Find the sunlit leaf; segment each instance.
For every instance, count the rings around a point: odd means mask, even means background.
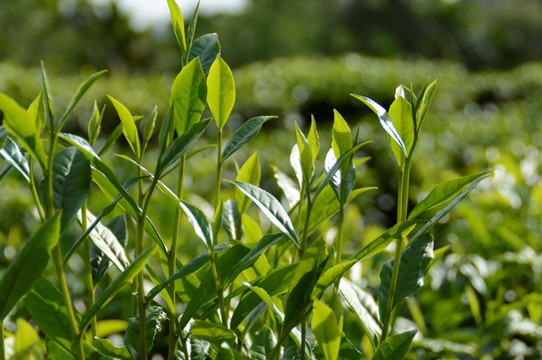
[[[128,109],[116,99],[108,95],[108,97],[113,104],[122,123],[123,133],[136,157],[140,157],[141,152],[139,136],[136,124],[134,118]]]
[[[417,332],[417,330],[411,330],[406,332],[390,336],[383,341],[379,346],[372,359],[373,360],[391,360],[404,359],[410,348],[411,343],[413,339]]]
[[[177,41],[181,49],[181,57],[186,53],[186,41],[183,15],[180,8],[175,0],[167,0],[172,22],[172,24]]]
[[[218,56],[210,69],[207,81],[207,86],[208,90],[207,99],[209,106],[217,125],[221,129],[225,125],[232,111],[235,101],[235,87],[233,75],[229,67],[220,56]]]
[[[24,177],[27,182],[30,182],[30,171],[29,167],[28,162],[15,142],[8,137],[6,137],[5,142],[1,148],[0,146],[0,156],[3,158]]]
[[[210,252],[214,245],[213,232],[211,224],[205,215],[202,210],[191,204],[185,201],[181,200],[180,205],[183,210],[196,234],[203,242],[206,246]]]
[[[257,151],[243,164],[237,175],[236,180],[252,184],[258,186],[260,182],[261,172],[260,164]],[[250,203],[250,199],[239,189],[236,188],[235,198],[237,199],[238,209],[241,214],[245,213]]]
[[[342,326],[337,319],[333,310],[324,303],[316,299],[313,304],[312,319],[312,323],[311,328],[320,346],[321,346],[326,360],[336,360],[338,357],[341,340],[341,336]]]

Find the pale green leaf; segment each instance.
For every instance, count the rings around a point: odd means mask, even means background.
[[[236,180],[252,184],[258,186],[260,182],[261,172],[260,164],[257,151],[243,164],[237,175]],[[236,188],[235,196],[238,204],[238,209],[241,214],[245,213],[250,203],[250,199],[240,190]]]
[[[186,53],[186,41],[183,15],[180,8],[175,0],[167,0],[172,22],[172,24],[177,41],[181,49],[181,57]]]
[[[342,116],[338,111],[334,109],[334,121],[332,131],[332,147],[334,151],[335,156],[338,158],[352,148],[352,136],[350,128],[347,123]]]
[[[220,56],[218,56],[210,69],[207,81],[208,94],[207,95],[207,100],[210,109],[215,119],[217,125],[220,130],[226,123],[232,111],[235,101],[235,87],[233,75],[229,67]]]
[[[316,299],[313,304],[313,308],[312,315],[313,313],[311,328],[320,346],[321,346],[326,360],[336,360],[338,357],[341,340],[341,335],[342,327],[335,315],[332,309],[322,302]]]
[[[140,142],[137,127],[134,118],[128,109],[116,99],[108,95],[108,97],[113,104],[122,123],[123,133],[131,148],[135,155],[139,158],[141,153]]]

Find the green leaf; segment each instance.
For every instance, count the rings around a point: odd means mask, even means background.
[[[73,356],[72,349],[73,335],[70,329],[70,322],[68,314],[64,304],[62,295],[50,281],[38,274],[39,279],[35,284],[31,292],[29,292],[25,299],[25,304],[31,315],[41,332],[43,332],[48,340],[48,351],[49,349],[49,341],[52,341],[64,351]]]
[[[291,153],[290,154],[290,164],[295,176],[298,183],[299,190],[303,187],[303,181],[304,177],[303,174],[303,170],[301,162],[301,157],[300,150],[298,144],[295,144],[292,149]]]
[[[383,341],[379,346],[372,359],[373,360],[391,360],[404,359],[410,348],[411,343],[413,339],[417,332],[417,330],[411,330],[406,332],[390,336]]]
[[[311,149],[312,155],[312,163],[314,164],[317,158],[320,146],[318,132],[316,127],[316,123],[313,115],[311,115],[311,124],[307,138],[309,144]]]
[[[223,342],[226,342],[233,346],[236,338],[233,331],[219,324],[207,321],[197,320],[192,325],[190,331],[190,336],[202,340],[207,341],[216,346],[220,347]]]
[[[352,96],[366,104],[378,117],[382,126],[384,129],[400,148],[405,156],[409,155],[408,154],[406,147],[403,141],[395,128],[393,123],[390,117],[383,107],[371,99],[361,95],[351,94]]]
[[[87,128],[88,133],[89,143],[93,145],[95,144],[97,139],[100,132],[102,116],[100,116],[100,112],[97,105],[97,102],[95,101],[88,125],[88,130]]]
[[[229,284],[243,271],[251,266],[257,261],[261,254],[272,246],[276,244],[284,238],[284,234],[280,233],[275,233],[271,234],[268,234],[262,237],[262,239],[251,249],[249,253],[234,266],[231,271],[228,272],[222,284],[225,288]]]
[[[444,182],[439,184],[410,212],[408,219],[414,219],[427,210],[435,207],[450,199],[470,183],[482,177],[489,175],[494,170],[490,169],[486,169],[478,173]]]
[[[362,303],[356,292],[350,282],[342,278],[339,286],[339,290],[342,296],[348,305],[354,312],[357,316],[364,330],[375,349],[378,345],[381,332],[381,328],[377,320],[373,317]]]
[[[126,347],[122,346],[122,347],[115,346],[111,341],[112,340],[107,339],[93,338],[93,345],[99,352],[119,360],[131,360],[132,358]]]
[[[141,154],[140,142],[137,127],[134,118],[128,109],[116,99],[108,95],[108,97],[113,104],[121,121],[124,135],[136,157],[139,158]]]
[[[13,166],[9,164],[7,164],[0,172],[0,181],[8,174],[13,170]]]
[[[149,291],[146,296],[146,301],[148,302],[161,292],[168,284],[172,282],[183,278],[199,270],[208,262],[210,258],[208,252],[195,257],[182,267],[176,272]]]
[[[220,56],[218,56],[210,69],[207,81],[208,94],[207,95],[207,100],[210,109],[215,119],[217,126],[221,130],[229,118],[235,102],[235,87],[233,75],[229,67]]]
[[[415,294],[424,284],[424,278],[434,257],[433,250],[434,243],[432,235],[426,234],[412,246],[406,248],[400,258],[399,271],[395,293],[392,305],[392,309],[404,299]],[[383,319],[388,298],[394,259],[384,264],[380,273],[381,283],[378,290],[378,297],[380,314],[380,318]]]
[[[302,171],[303,179],[308,183],[311,179],[314,167],[313,159],[313,153],[310,145],[306,137],[301,131],[297,125],[297,123],[295,123],[296,136],[298,149],[300,154],[300,160]]]
[[[146,313],[146,325],[145,332],[147,350],[147,354],[139,354],[139,347],[140,338],[139,329],[139,314],[135,317],[130,318],[128,327],[124,337],[124,341],[126,348],[134,360],[142,359],[146,359],[148,353],[152,347],[157,333],[162,330],[162,325],[168,316],[166,314],[161,307],[155,306],[148,306]]]
[[[210,33],[202,36],[195,40],[190,49],[189,56],[189,61],[192,61],[194,58],[199,57],[205,75],[207,75],[212,65],[220,54],[221,50],[217,34],[215,33]]]
[[[342,116],[338,111],[334,109],[334,120],[332,132],[332,146],[335,156],[339,157],[345,153],[352,148],[352,136],[350,128],[347,123]]]
[[[27,113],[30,118],[35,121],[36,125],[37,132],[40,133],[43,131],[45,124],[45,111],[43,97],[43,91],[40,91],[39,95],[37,96],[27,109]]]
[[[298,237],[292,222],[288,214],[277,199],[263,189],[248,183],[238,181],[234,181],[233,183],[248,197],[259,207],[262,212],[279,230],[287,235],[294,243],[298,247],[300,246]]]
[[[99,222],[90,233],[89,237],[95,247],[109,259],[120,271],[124,271],[125,267],[129,265],[129,263],[123,246],[117,237],[110,228],[105,226]],[[96,221],[96,217],[91,212],[87,210],[87,223],[92,224]],[[118,218],[123,222],[124,228],[124,232],[126,231],[125,224],[122,217]],[[81,212],[77,215],[81,223]],[[107,269],[107,265],[105,269]]]
[[[200,120],[205,106],[207,94],[207,88],[205,76],[198,57],[183,67],[173,83],[171,91],[170,102],[174,107],[174,116],[175,128],[178,136],[184,134],[192,125]]]
[[[173,139],[174,134],[175,130],[174,111],[174,105],[170,104],[167,114],[162,123],[161,128],[159,134],[159,153],[163,154],[170,145]]]
[[[68,147],[57,154],[54,159],[53,166],[53,197],[55,209],[62,210],[61,228],[64,229],[69,222],[74,218],[84,203],[90,193],[91,175],[90,162],[76,147]],[[45,182],[39,184],[45,186]]]
[[[73,111],[78,103],[88,90],[94,83],[97,79],[107,72],[107,70],[103,70],[93,74],[80,85],[76,92],[71,99],[55,131],[59,132],[69,116]]]
[[[44,150],[42,142],[40,138],[40,133],[41,129],[38,129],[37,119],[29,116],[26,110],[9,97],[0,93],[0,111],[4,113],[3,125],[8,132],[10,134],[17,139],[21,146],[33,156],[38,162],[42,169],[46,169],[47,157]]]
[[[263,124],[267,121],[276,118],[276,116],[258,116],[250,119],[244,124],[235,132],[227,143],[225,147],[222,152],[222,160],[224,161],[232,155],[238,150],[255,137],[259,132]]]
[[[419,132],[423,124],[429,106],[431,102],[435,92],[438,81],[438,79],[426,85],[423,91],[419,95],[416,105],[417,112],[416,117],[417,115],[417,131]]]
[[[117,293],[121,291],[123,287],[133,279],[145,266],[149,257],[153,254],[156,249],[154,245],[146,250],[131,263],[120,275],[115,278],[101,294],[96,301],[87,311],[81,321],[79,328],[82,333],[90,322],[90,321]]]
[[[99,151],[99,153],[98,153],[100,156],[106,153],[115,143],[117,139],[121,136],[122,132],[122,124],[118,124],[113,131],[109,136],[102,147]]]
[[[263,233],[260,224],[246,214],[242,214],[241,219],[244,234],[248,243],[257,242],[263,235]]]
[[[340,347],[342,326],[337,319],[332,309],[322,302],[316,299],[313,304],[313,309],[312,313],[313,315],[311,327],[314,334],[319,344],[322,348],[326,360],[336,360],[338,357]]]
[[[200,3],[199,0],[198,1],[189,22],[187,37],[187,47],[190,51],[192,46],[195,32],[199,15],[199,7]]]
[[[252,360],[266,360],[267,356],[271,353],[276,344],[275,336],[268,326],[264,326],[260,331],[255,334],[253,338],[253,342],[248,352],[248,358]]]
[[[401,239],[407,236],[410,232],[415,227],[415,223],[412,221],[407,221],[400,224],[397,224],[390,228],[382,234],[372,241],[361,250],[351,258],[359,261],[371,256],[385,249],[393,240],[397,239]]]
[[[181,49],[181,57],[186,53],[186,42],[183,16],[180,8],[177,3],[173,0],[167,0],[172,22],[172,24],[177,41]]]
[[[401,96],[398,96],[391,105],[389,111],[389,115],[399,135],[404,142],[405,147],[407,151],[407,156],[409,156],[412,151],[412,147],[414,142],[415,128],[414,120],[412,117],[412,108],[409,102]],[[404,155],[401,148],[396,144],[392,142],[392,149],[400,165],[404,162]]]
[[[197,237],[201,239],[209,251],[211,251],[214,245],[213,232],[212,227],[210,222],[205,215],[200,209],[193,205],[185,201],[181,200],[180,205],[182,209],[187,217],[189,222],[196,233]]]
[[[31,290],[35,282],[39,279],[49,260],[51,250],[57,243],[59,238],[60,224],[60,214],[57,213],[49,220],[45,223],[29,238],[5,271],[0,281],[0,299],[0,317],[3,321],[13,307],[25,294]]]
[[[244,163],[237,175],[236,180],[252,184],[258,186],[260,182],[261,172],[260,164],[257,151]],[[238,205],[238,209],[241,214],[244,214],[248,208],[250,204],[250,199],[245,195],[240,190],[236,188],[235,196],[237,200]]]
[[[150,115],[146,119],[143,131],[143,150],[145,150],[153,134],[155,127],[157,116],[157,107],[156,105]]]
[[[340,203],[345,204],[349,196],[355,185],[356,179],[356,175],[355,168],[353,162],[350,162],[350,166],[349,166],[345,176],[343,176],[341,170],[337,170],[335,174],[330,182],[330,184],[336,196]],[[330,149],[327,154],[325,160],[324,167],[326,174],[329,173],[337,161],[334,150]],[[347,163],[344,165],[348,165]]]
[[[238,211],[238,206],[236,200],[229,199],[224,203],[223,212],[222,225],[230,238],[233,239],[240,240],[242,235],[242,231],[241,218]]]
[[[275,166],[273,166],[274,176],[277,182],[277,184],[284,194],[288,203],[289,210],[296,206],[300,199],[300,192],[294,181]]]
[[[3,158],[24,177],[27,182],[30,182],[30,172],[28,163],[26,159],[17,145],[11,138],[7,137],[6,136],[4,145],[0,149],[0,156]]]
[[[34,347],[38,345],[40,338],[37,332],[32,325],[23,319],[19,317],[16,321],[17,329],[15,336],[15,340],[14,349],[15,353],[10,359],[35,359],[31,353]]]
[[[206,119],[195,123],[181,136],[174,140],[167,150],[162,158],[156,175],[158,176],[163,173],[168,172],[171,167],[175,167],[179,162],[183,154],[185,154],[203,133],[210,122],[210,119]]]

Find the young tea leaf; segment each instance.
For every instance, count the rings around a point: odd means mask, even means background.
[[[177,41],[181,49],[181,57],[186,53],[186,41],[183,16],[180,8],[175,0],[167,0],[172,22],[172,24]]]
[[[5,142],[0,149],[0,156],[3,158],[24,177],[27,182],[30,182],[30,171],[29,167],[28,162],[15,142],[8,137],[6,137]]]
[[[245,162],[237,175],[236,180],[252,184],[256,186],[259,186],[261,174],[260,164],[257,151]],[[240,190],[236,188],[235,196],[237,200],[238,209],[241,214],[244,214],[248,208],[250,204],[250,199],[245,195]]]
[[[387,338],[380,344],[375,353],[372,360],[391,360],[404,359],[410,348],[413,339],[417,332],[417,330],[411,330],[406,332],[394,335]]]
[[[218,56],[210,69],[207,81],[208,94],[207,95],[207,102],[219,129],[222,129],[229,117],[233,108],[235,101],[235,88],[234,79],[230,68],[229,67],[220,56]]]
[[[311,115],[311,124],[307,138],[309,144],[311,149],[312,155],[312,160],[313,164],[314,164],[317,158],[320,147],[319,138],[318,132],[316,126],[316,122],[313,115]]]
[[[347,123],[342,116],[338,111],[334,109],[334,120],[332,132],[332,146],[335,156],[339,157],[352,148],[352,136],[350,128]]]
[[[407,152],[407,156],[411,153],[411,149],[413,145],[415,133],[415,125],[412,116],[412,110],[411,106],[405,98],[398,96],[389,108],[389,115],[398,134],[403,141]],[[391,143],[394,154],[399,164],[403,165],[405,156],[403,150],[397,143]]]
[[[192,125],[200,120],[205,106],[207,94],[207,88],[205,76],[198,57],[183,68],[178,75],[173,83],[171,91],[170,102],[174,107],[174,117],[175,127],[178,137],[187,132]]]
[[[128,109],[116,99],[108,95],[108,97],[114,106],[121,121],[124,135],[136,157],[139,158],[141,154],[140,142],[137,127],[134,118]]]
[[[267,121],[271,119],[276,118],[276,116],[259,116],[249,120],[244,124],[235,132],[227,143],[222,152],[222,160],[224,161],[232,155],[238,150],[255,137],[259,132],[263,124]]]
[[[324,303],[316,299],[313,304],[312,317],[312,323],[311,328],[320,346],[321,346],[326,360],[336,360],[338,357],[341,341],[342,321],[338,321],[333,310]]]

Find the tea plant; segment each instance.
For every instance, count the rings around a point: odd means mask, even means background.
[[[51,359],[145,359],[158,341],[167,341],[167,359],[339,359],[358,359],[371,354],[373,359],[404,359],[417,331],[394,332],[394,321],[404,299],[411,297],[423,286],[423,280],[434,260],[434,242],[429,230],[491,172],[485,171],[439,184],[409,212],[408,208],[410,173],[423,123],[437,83],[429,81],[419,93],[400,85],[389,111],[365,96],[353,95],[374,111],[390,139],[391,148],[399,166],[397,223],[350,257],[343,256],[344,211],[350,202],[373,187],[355,188],[358,168],[368,159],[355,154],[370,141],[361,142],[359,130],[353,135],[349,123],[335,110],[331,142],[322,165],[319,159],[321,145],[314,117],[307,135],[295,124],[295,142],[289,158],[295,181],[277,168],[276,175],[288,206],[260,186],[260,163],[256,152],[236,171],[236,179],[224,179],[222,174],[236,153],[248,143],[273,116],[258,116],[247,121],[226,140],[225,127],[236,101],[233,73],[221,57],[216,33],[195,38],[198,10],[185,30],[181,11],[173,0],[168,0],[175,34],[180,47],[180,71],[172,85],[169,108],[156,139],[157,108],[152,110],[142,125],[118,99],[108,96],[121,122],[98,150],[104,107],[100,111],[96,103],[88,125],[88,139],[62,130],[85,93],[105,71],[91,75],[78,89],[62,115],[57,115],[45,68],[42,63],[42,90],[27,110],[5,94],[0,94],[3,125],[0,129],[0,154],[8,163],[0,173],[0,180],[14,170],[21,174],[30,189],[41,224],[2,275],[0,282],[0,311],[4,321],[16,306],[25,307],[45,338],[45,351]],[[212,219],[200,207],[187,201],[185,182],[187,162],[215,149],[216,161]],[[98,334],[104,311],[126,286],[132,291],[130,324],[124,329],[124,346],[117,346]],[[381,267],[378,303],[368,291],[348,279],[348,271],[357,263],[381,251],[394,242],[395,256]],[[87,310],[80,312],[74,307],[67,276],[70,258],[77,252],[84,261]],[[137,176],[122,182],[103,159],[122,134],[133,154],[114,154],[136,168]],[[156,227],[150,207],[157,189],[175,205],[170,230]],[[346,317],[355,317],[372,347],[363,355],[360,340],[353,338],[343,326]],[[178,253],[194,234],[206,250],[185,264],[180,263]],[[87,200],[91,192],[101,192],[111,203],[93,215]],[[216,143],[195,147],[213,120],[216,127]],[[40,345],[21,346],[15,333],[15,358],[39,352]],[[325,223],[336,221],[337,232],[330,244],[324,240]],[[51,256],[56,272],[55,280],[42,276]],[[169,173],[176,173],[173,191],[163,181]],[[107,216],[119,211],[124,214],[103,225]],[[36,335],[21,321],[18,331]],[[0,359],[6,359],[5,342],[0,342]],[[151,155],[146,152],[157,139],[157,151]],[[267,220],[258,221],[253,204]],[[202,119],[207,106],[213,118]],[[62,250],[60,237],[70,248]],[[193,231],[182,225],[185,217]],[[152,289],[145,289],[145,282],[154,284]],[[152,161],[153,172],[144,166]],[[73,227],[78,226],[78,235],[74,236]],[[119,270],[110,272],[111,263]]]

